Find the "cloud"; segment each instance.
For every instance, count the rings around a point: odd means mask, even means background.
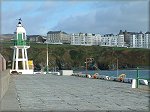
[[[142,30],[142,31],[146,32],[148,29],[148,7],[146,2],[128,2],[122,1],[124,2],[105,2],[101,4],[101,2],[93,4],[93,10],[92,10],[89,12],[82,15],[71,16],[58,22],[58,24],[52,29],[56,30],[57,29],[67,31],[72,33],[73,32],[83,32],[102,33],[118,33],[120,29],[125,30],[138,32]],[[95,5],[95,9],[94,7]]]
[[[15,21],[16,19],[21,17],[23,21],[23,25],[24,25],[27,31],[27,34],[41,34],[46,35],[46,33],[50,30],[60,30],[64,31],[68,33],[87,32],[88,33],[102,33],[100,34],[109,33],[118,33],[120,29],[125,30],[125,29],[129,31],[147,31],[148,27],[148,8],[149,8],[146,1],[131,1],[121,0],[120,2],[116,1],[91,1],[78,1],[73,1],[35,1],[37,2],[33,1],[28,2],[24,1],[3,1],[2,4],[1,19],[2,33],[13,33],[15,29],[17,21]]]
[[[48,13],[50,13],[45,10],[41,6],[45,7],[41,4],[44,2],[38,2],[30,1],[32,2],[20,1],[22,2],[18,1],[13,2],[9,1],[5,1],[7,2],[2,2],[1,24],[2,28],[2,30],[1,28],[2,33],[13,33],[17,24],[17,19],[21,17],[23,21],[22,22],[27,31],[27,34],[43,34],[47,32],[46,30],[44,33],[44,29],[47,30],[44,25],[47,19],[45,15]],[[42,8],[41,9],[41,10],[38,9]],[[50,5],[49,3],[48,5]]]
[[[85,14],[83,15],[71,16],[65,19],[63,19],[59,22],[57,26],[52,29],[55,30],[62,30],[70,32],[74,33],[72,32],[86,32],[88,30],[90,33],[92,30],[91,27],[93,27],[95,23],[94,23],[95,21],[94,14],[90,14],[90,17],[89,14]],[[90,28],[91,30],[89,30]]]
[[[2,4],[1,22],[2,30],[1,28],[2,33],[13,33],[15,29],[17,22],[16,18],[17,19],[21,17],[23,21],[24,25],[27,29],[29,34],[46,34],[52,25],[53,27],[55,23],[56,24],[58,19],[61,19],[61,16],[63,16],[66,10],[67,12],[68,8],[72,6],[73,5],[69,5],[65,3],[67,2],[57,1],[58,2],[52,1],[43,1],[45,2],[39,1],[18,1],[3,1]],[[66,14],[67,16],[67,13]]]

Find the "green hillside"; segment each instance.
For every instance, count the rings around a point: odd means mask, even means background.
[[[138,67],[142,67],[149,66],[149,54],[150,50],[148,49],[123,48],[111,47],[91,46],[82,46],[64,45],[48,45],[49,57],[49,68],[56,66],[60,69],[79,69],[84,68],[85,70],[85,59],[90,57],[94,58],[95,62],[99,69],[116,69],[117,61],[118,58],[118,65],[119,69],[125,69]],[[46,65],[46,44],[35,44],[31,43],[30,46],[30,48],[28,50],[28,58],[34,61],[35,66],[41,66],[45,67]],[[3,44],[1,47],[1,51],[2,55],[6,58],[7,62],[9,60],[12,60],[13,49],[10,48],[10,44]],[[92,68],[88,67],[88,69],[95,69],[97,68]]]

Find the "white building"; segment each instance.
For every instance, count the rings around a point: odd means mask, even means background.
[[[150,48],[150,32],[146,32],[144,35],[146,43],[145,46],[145,48]]]
[[[95,45],[99,45],[99,43],[101,35],[99,34],[85,33],[75,33],[77,34],[72,34],[71,37],[71,45],[83,45],[88,46]]]
[[[124,47],[124,37],[123,33],[119,33],[118,35],[108,34],[104,34],[106,35],[101,36],[100,42],[100,46],[113,46],[120,47]]]
[[[47,34],[47,38],[46,42],[50,44],[62,44],[67,43],[65,44],[70,44],[70,38],[69,34],[66,33],[61,31],[49,31]]]
[[[140,33],[133,33],[130,37],[130,47],[135,48],[150,48],[150,32],[146,32],[144,35],[141,31]]]

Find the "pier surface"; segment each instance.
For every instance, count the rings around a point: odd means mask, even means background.
[[[135,110],[140,111],[149,111],[149,91],[137,89],[132,89],[130,84],[110,81],[95,79],[91,79],[72,76],[65,76],[43,75],[16,75],[12,76],[11,75],[11,79],[9,88],[6,94],[1,102],[1,110],[4,111],[93,111],[108,110],[112,110],[131,111]]]

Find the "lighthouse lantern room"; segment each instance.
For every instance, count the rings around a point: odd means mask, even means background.
[[[18,26],[17,24],[16,30],[14,34],[14,37],[13,42],[14,46],[10,47],[14,50],[13,55],[12,66],[12,70],[9,71],[12,73],[12,71],[15,71],[19,73],[26,74],[33,74],[33,69],[29,69],[28,58],[27,53],[27,49],[30,48],[30,47],[27,42],[26,31],[22,25],[21,22],[23,20],[19,19]]]

